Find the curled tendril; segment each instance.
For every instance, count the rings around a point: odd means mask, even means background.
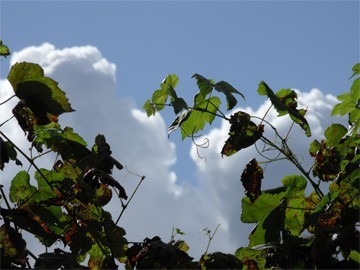
[[[202,143],[199,143],[195,142],[194,137],[192,137],[192,141],[193,143],[196,147],[197,156],[201,159],[204,160],[205,164],[207,161],[207,157],[205,156],[201,156],[199,152],[200,147],[202,149],[204,149],[209,148],[210,144],[210,140],[207,138],[206,137],[204,138]]]

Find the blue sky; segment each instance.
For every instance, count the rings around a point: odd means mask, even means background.
[[[345,80],[350,76],[352,64],[359,61],[359,1],[92,1],[8,1],[0,0],[0,37],[12,51],[19,51],[30,46],[39,46],[45,42],[51,43],[58,49],[89,45],[96,47],[101,53],[103,58],[116,65],[116,96],[120,99],[131,99],[134,107],[140,109],[145,100],[149,97],[168,73],[176,73],[180,78],[178,93],[189,101],[196,92],[196,84],[190,75],[197,73],[217,81],[224,80],[230,83],[246,96],[246,102],[239,99],[239,106],[250,107],[255,111],[265,100],[256,94],[257,85],[263,79],[275,90],[282,88],[294,88],[307,92],[314,88],[321,89],[324,101],[326,94],[338,95],[349,87]],[[179,182],[185,185],[197,183],[200,177],[210,176],[200,169],[204,164],[189,157],[190,141],[182,143],[176,134],[169,139],[176,143],[176,162],[169,166],[176,174]],[[102,95],[102,89],[98,89],[98,101],[91,106],[107,106],[107,101]],[[9,67],[9,61],[1,60],[1,79],[6,77]],[[116,122],[118,117],[111,114],[110,108],[108,115],[116,125],[126,129],[129,123]],[[173,118],[172,111],[161,114],[166,123],[170,124]],[[87,95],[79,94],[76,98],[87,99]],[[209,160],[212,156],[212,152],[205,152]],[[219,121],[213,124],[221,130]],[[239,177],[240,167],[234,174]],[[165,135],[159,130],[159,137]],[[204,224],[214,227],[218,224]],[[230,218],[240,219],[238,215]],[[116,129],[109,127],[109,132]]]

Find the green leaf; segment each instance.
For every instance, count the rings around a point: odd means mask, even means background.
[[[353,73],[351,77],[348,79],[350,79],[355,76],[360,74],[360,63],[355,64],[352,68],[352,71]]]
[[[194,99],[194,106],[199,104],[203,102],[211,92],[212,91],[214,86],[214,82],[213,80],[209,80],[204,77],[203,76],[198,74],[195,74],[191,77],[194,78],[197,80],[197,84],[200,91],[196,95]]]
[[[165,107],[165,103],[166,103],[168,97],[168,93],[166,89],[159,89],[155,91],[154,92],[152,96],[152,100],[153,106],[155,106],[156,111],[160,111],[161,110]]]
[[[178,76],[175,74],[169,74],[163,81],[163,83],[161,85],[165,84],[166,85],[169,87],[172,87],[170,88],[175,89],[178,84],[179,80]]]
[[[6,59],[6,56],[10,55],[10,51],[8,47],[7,46],[3,44],[2,40],[0,40],[0,55],[5,57]]]
[[[293,235],[299,236],[303,231],[304,229],[305,216],[306,212],[310,212],[305,210],[304,210],[306,206],[305,193],[303,192],[302,196],[298,194],[298,197],[293,197],[289,199],[287,199],[287,207],[285,213],[285,229],[287,230]]]
[[[155,106],[149,99],[144,103],[143,108],[146,112],[147,116],[149,117],[153,115],[155,115],[156,112],[155,107]]]
[[[303,176],[299,175],[290,175],[282,178],[283,185],[287,188],[286,201],[285,199],[286,204],[285,217],[284,224],[286,229],[292,234],[298,236],[302,233],[304,229],[303,227],[305,220],[305,215],[306,211],[304,209],[306,208],[305,189],[307,185],[307,181]]]
[[[24,200],[31,196],[33,196],[37,191],[36,187],[35,187],[30,184],[30,175],[25,171],[21,171],[16,174],[16,175],[11,182],[10,190],[9,195],[11,202],[15,203],[19,203]]]
[[[175,242],[174,245],[175,246],[180,250],[185,251],[183,252],[187,252],[190,248],[186,242],[182,240],[179,240]]]
[[[73,132],[73,128],[69,127],[65,127],[62,133],[63,138],[64,138],[70,141],[76,142],[84,146],[87,146],[87,144],[85,140],[79,135],[77,133]]]
[[[278,112],[280,116],[287,114],[289,114],[291,118],[295,123],[299,124],[309,138],[311,135],[311,131],[309,125],[307,121],[304,117],[305,110],[297,110],[297,104],[295,100],[297,96],[294,90],[285,89],[287,90],[282,89],[276,94],[272,91],[268,85],[262,80],[259,84],[257,92],[261,95],[267,95],[270,100],[275,108]]]
[[[61,182],[65,180],[66,178],[67,177],[63,174],[55,171],[51,171],[44,169],[40,169],[40,172],[36,171],[34,176],[37,181],[38,185],[38,189],[39,193],[37,195],[36,199],[39,201],[44,200],[55,197],[54,191],[52,189],[49,185],[50,184],[54,184],[58,186],[60,186]],[[47,181],[43,178],[43,176],[45,177]]]
[[[321,145],[319,141],[315,140],[310,144],[309,152],[312,157],[315,157],[317,152],[321,149]]]
[[[350,93],[344,93],[342,94],[337,96],[337,98],[339,101],[343,101],[340,103],[335,105],[332,111],[332,115],[340,115],[342,116],[352,111],[356,106],[356,99],[355,101]]]
[[[350,90],[350,93],[353,101],[356,102],[360,97],[360,78],[358,78],[354,80]]]
[[[180,228],[175,228],[175,230],[176,234],[183,235],[184,235],[186,234],[179,229]]]
[[[221,103],[220,99],[217,97],[212,97],[206,100],[205,100],[198,105],[189,115],[186,120],[181,123],[181,129],[182,139],[193,136],[195,134],[199,131],[203,129],[207,123],[211,124],[215,118],[215,114],[216,114]]]
[[[355,250],[351,250],[349,255],[348,257],[352,260],[360,264],[360,254],[359,252]]]
[[[288,188],[287,189],[288,197],[290,197],[295,194],[299,192],[303,193],[307,185],[307,181],[306,180],[303,176],[299,175],[287,175],[289,176],[285,176],[282,180],[283,185]]]
[[[236,106],[237,102],[237,100],[235,97],[232,93],[234,93],[240,95],[245,101],[245,99],[244,95],[228,83],[224,81],[216,82],[214,86],[217,91],[222,93],[225,94],[227,102],[227,110],[231,110],[232,109]]]
[[[46,116],[48,113],[54,115],[59,115],[65,112],[70,112],[74,111],[65,95],[65,92],[58,87],[58,83],[49,77],[45,77],[43,69],[37,64],[22,62],[13,65],[8,75],[8,79],[12,86],[17,97],[25,101],[26,105],[33,111],[36,116],[41,117]]]
[[[324,135],[327,140],[327,144],[330,146],[334,146],[337,145],[346,134],[347,132],[347,130],[343,125],[339,124],[332,124],[325,130]]]
[[[254,223],[258,222],[263,219],[272,211],[279,206],[280,203],[283,198],[286,197],[286,192],[282,191],[273,194],[263,191],[261,195],[252,203],[250,198],[246,197],[242,198],[242,204],[241,221],[245,223]]]

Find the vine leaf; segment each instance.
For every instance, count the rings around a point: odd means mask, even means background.
[[[261,95],[266,95],[271,101],[273,105],[279,114],[280,117],[284,115],[289,114],[291,118],[295,123],[299,124],[304,131],[307,136],[310,137],[311,133],[310,127],[307,121],[304,116],[307,110],[301,109],[297,109],[297,101],[296,103],[297,96],[296,92],[290,89],[283,89],[279,91],[275,94],[265,82],[261,81],[259,84],[257,92]]]
[[[165,106],[168,99],[170,96],[170,105],[173,107],[175,115],[179,113],[183,110],[188,108],[187,104],[183,98],[179,98],[175,90],[179,80],[178,76],[175,74],[169,74],[163,81],[160,85],[160,89],[155,90],[152,95],[151,100],[149,99],[144,103],[143,107],[146,112],[148,117],[153,115],[157,112],[161,111]]]
[[[25,103],[38,118],[46,117],[48,114],[57,116],[65,112],[70,112],[74,111],[65,95],[65,92],[58,87],[58,83],[49,77],[45,77],[43,69],[37,64],[25,62],[13,64],[8,76],[8,79],[12,86],[17,97],[20,99],[25,101]]]
[[[230,84],[224,81],[220,81],[216,83],[215,84],[213,80],[210,80],[198,74],[195,74],[191,77],[197,80],[198,87],[200,91],[195,97],[194,101],[195,105],[200,102],[201,102],[206,99],[207,95],[211,93],[214,87],[216,89],[215,90],[224,94],[226,98],[227,104],[227,110],[231,110],[232,109],[236,106],[237,102],[237,100],[233,94],[237,94],[239,95],[244,99],[245,99],[244,95],[236,89]]]
[[[342,116],[349,113],[349,124],[352,125],[352,133],[351,131],[352,136],[355,136],[360,128],[360,78],[356,78],[353,82],[349,93],[347,92],[336,97],[342,103],[339,103],[334,106],[331,115],[338,115]],[[352,67],[353,75],[349,79],[353,78],[355,76],[360,76],[360,63],[358,63]]]
[[[213,80],[209,80],[204,77],[203,76],[198,74],[195,74],[191,77],[196,79],[199,90],[199,92],[195,95],[194,100],[194,105],[196,105],[204,101],[207,97],[212,91],[213,89],[214,82]]]
[[[6,219],[15,223],[18,227],[27,231],[33,234],[40,240],[42,244],[48,247],[52,245],[55,241],[59,239],[59,237],[51,231],[49,229],[44,222],[41,221],[38,216],[33,215],[31,212],[23,209],[12,209],[8,210],[8,209],[1,208],[2,216]]]
[[[353,75],[352,73],[352,75],[349,79],[349,80],[355,76],[358,75],[360,75],[360,63],[355,64],[352,68]]]
[[[303,176],[297,175],[288,175],[282,179],[283,186],[287,188],[286,201],[285,219],[284,223],[285,229],[289,231],[293,235],[299,236],[302,233],[305,220],[306,208],[307,203],[305,197],[305,189],[307,185],[307,181]]]
[[[241,175],[240,179],[245,189],[245,195],[249,197],[251,202],[253,202],[260,196],[261,192],[261,181],[263,178],[263,170],[259,165],[256,159],[252,159],[246,166]]]
[[[336,124],[334,124],[331,125],[325,130],[324,135],[327,141],[326,143],[330,146],[335,146],[340,143],[341,139],[346,135],[347,131],[347,130],[343,125],[334,123]]]
[[[198,104],[198,106],[191,111],[184,121],[181,122],[181,129],[182,139],[192,136],[204,128],[207,123],[211,124],[215,118],[216,114],[221,103],[220,99],[217,97],[211,97],[205,100]]]
[[[249,246],[252,247],[256,245],[262,244],[270,242],[276,242],[280,240],[280,232],[283,228],[284,217],[285,213],[281,203],[286,196],[286,192],[284,189],[280,189],[274,192],[263,191],[256,201],[252,202],[249,197],[244,197],[242,200],[242,204],[241,221],[245,223],[257,223],[256,227],[253,230],[249,236]]]
[[[33,195],[37,192],[37,191],[36,187],[32,186],[30,183],[30,175],[25,171],[21,171],[16,174],[16,175],[11,182],[10,190],[9,195],[11,202],[15,203],[19,203],[23,200],[24,200]]]
[[[0,56],[4,56],[6,59],[6,56],[10,55],[10,51],[8,47],[7,46],[3,44],[2,40],[0,40]]]
[[[222,93],[226,96],[227,104],[227,110],[231,110],[232,109],[236,106],[237,102],[237,100],[233,94],[231,93],[234,93],[240,95],[245,101],[245,98],[243,94],[237,90],[231,85],[228,83],[224,81],[216,82],[214,86],[217,91]]]
[[[255,123],[250,120],[250,115],[242,111],[238,111],[230,117],[229,121],[231,125],[229,133],[229,137],[226,141],[222,149],[221,154],[226,156],[230,156],[236,153],[240,150],[248,147],[254,144],[258,140],[260,139],[264,130],[264,126],[262,125],[257,126]]]

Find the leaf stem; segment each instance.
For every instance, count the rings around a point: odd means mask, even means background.
[[[0,106],[4,104],[16,96],[15,94],[13,95],[5,100],[6,101],[0,102]]]
[[[123,204],[123,207],[115,223],[117,226],[117,224],[122,216],[125,210],[128,206],[138,189],[145,178],[145,176],[142,176],[138,175],[140,178],[141,176],[141,178],[135,189],[130,197],[128,201],[124,206]],[[125,168],[126,170],[126,167]]]
[[[217,231],[220,225],[219,223],[211,236],[210,234],[210,230],[208,228],[207,230],[205,229],[207,233],[209,238],[207,246],[204,254],[206,255],[208,252],[211,242]]]

